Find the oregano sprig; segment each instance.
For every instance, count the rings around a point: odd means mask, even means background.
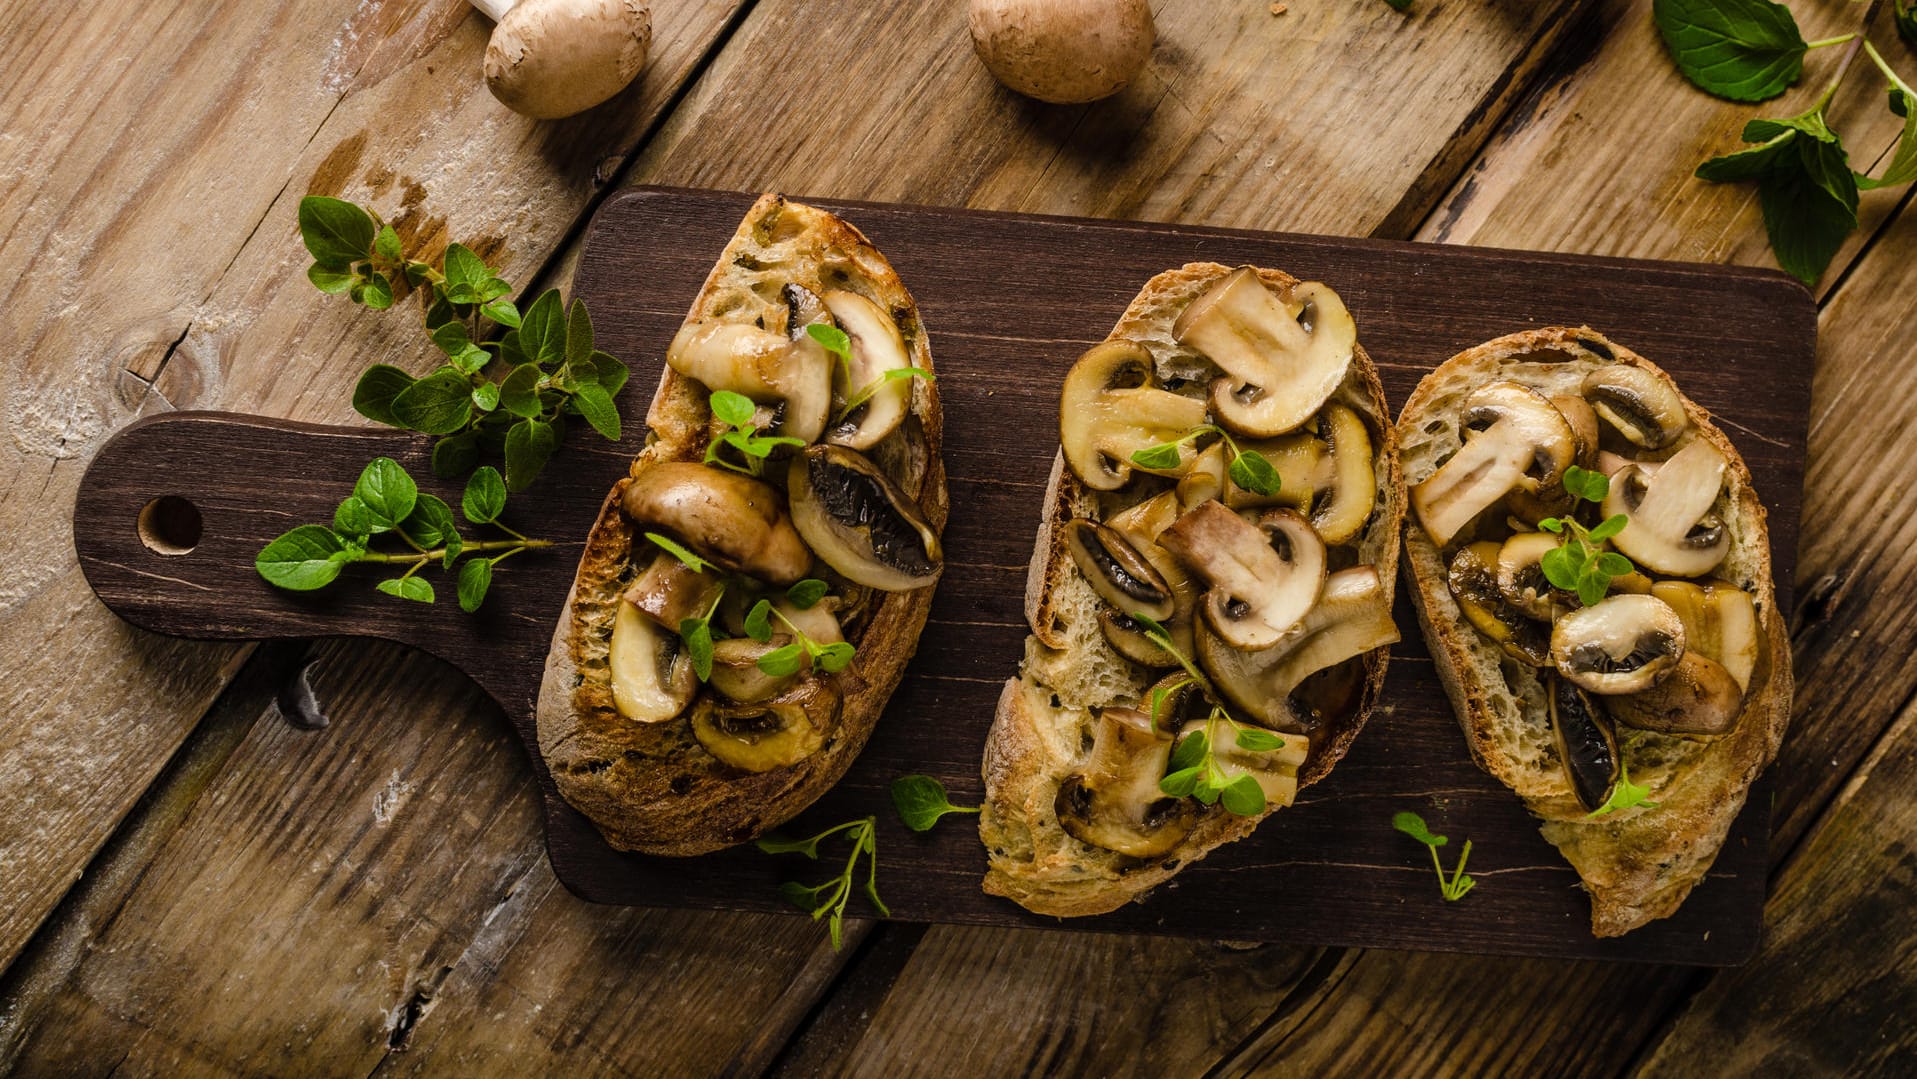
[[[1624,529],[1629,520],[1626,515],[1616,514],[1587,529],[1571,515],[1544,518],[1538,524],[1542,530],[1564,536],[1563,542],[1540,557],[1540,568],[1547,580],[1555,587],[1576,593],[1586,607],[1603,600],[1614,578],[1635,572],[1635,565],[1624,555],[1604,548],[1605,543]],[[1601,503],[1609,490],[1609,478],[1602,473],[1571,466],[1566,469],[1563,481],[1566,491],[1581,501]]]
[[[1228,472],[1231,482],[1243,489],[1267,497],[1275,495],[1280,491],[1281,478],[1272,464],[1260,453],[1243,451],[1222,427],[1212,424],[1201,424],[1175,439],[1138,450],[1131,455],[1132,462],[1142,468],[1163,470],[1177,467],[1182,457],[1181,447],[1185,443],[1209,434],[1217,434],[1223,441],[1231,457]]]
[[[744,627],[749,637],[761,643],[770,642],[776,631],[770,621],[776,618],[793,637],[793,641],[759,657],[756,664],[762,672],[771,677],[782,677],[795,673],[808,662],[828,674],[843,670],[855,656],[856,650],[852,643],[841,641],[821,645],[806,634],[768,600],[760,599],[750,610],[744,621]],[[800,610],[808,609],[822,598],[826,590],[825,582],[815,579],[807,579],[796,583],[787,590],[786,600]]]
[[[881,915],[889,917],[891,913],[879,896],[876,886],[876,817],[869,816],[835,826],[806,839],[789,839],[775,835],[763,837],[754,844],[760,851],[770,854],[796,853],[818,861],[820,842],[844,833],[853,845],[841,874],[814,887],[790,880],[780,886],[780,893],[789,903],[811,915],[814,920],[829,914],[829,935],[835,952],[842,947],[842,930],[844,914],[853,889],[860,856],[869,855],[868,868],[862,888],[869,901]]]
[[[623,363],[595,347],[591,319],[582,300],[566,306],[555,288],[545,291],[522,313],[509,298],[514,286],[497,276],[479,255],[459,243],[449,244],[440,267],[405,256],[398,233],[365,209],[338,197],[306,196],[297,212],[303,241],[315,260],[307,273],[314,286],[377,310],[389,308],[400,291],[420,290],[426,331],[445,359],[438,368],[418,378],[395,366],[376,363],[364,372],[354,391],[354,409],[379,423],[439,436],[433,455],[433,471],[444,479],[471,472],[487,450],[501,456],[507,488],[517,492],[532,484],[559,443],[568,417],[579,416],[607,439],[618,440],[622,425],[614,397],[629,376]],[[484,336],[488,323],[505,330],[496,340]]]
[[[1615,811],[1641,806],[1645,808],[1658,808],[1660,803],[1648,799],[1649,787],[1631,783],[1628,770],[1620,756],[1620,774],[1604,804],[1585,816],[1585,820],[1594,820]]]
[[[1455,871],[1448,879],[1437,850],[1449,842],[1447,836],[1431,834],[1421,816],[1408,811],[1400,811],[1393,816],[1393,828],[1423,843],[1430,851],[1443,898],[1448,902],[1458,901],[1475,886],[1475,879],[1465,874],[1465,868],[1472,846],[1468,839],[1464,842]]]
[[[1176,744],[1165,775],[1160,782],[1160,790],[1171,797],[1193,797],[1205,805],[1220,803],[1237,816],[1255,816],[1266,808],[1265,792],[1254,776],[1244,772],[1235,777],[1227,776],[1218,763],[1215,750],[1218,723],[1224,723],[1233,734],[1236,747],[1253,753],[1281,749],[1285,742],[1271,731],[1238,722],[1219,702],[1214,687],[1192,661],[1176,645],[1167,629],[1149,616],[1137,611],[1129,616],[1144,627],[1146,636],[1174,657],[1185,671],[1186,677],[1170,685],[1155,686],[1148,699],[1151,726],[1157,730],[1169,696],[1189,686],[1197,686],[1212,704],[1201,730],[1185,736]]]
[[[851,390],[835,414],[834,423],[843,420],[871,398],[886,383],[900,379],[921,378],[934,382],[937,376],[923,369],[909,366],[887,370],[865,385]],[[845,373],[848,386],[852,374],[850,337],[838,327],[821,322],[805,326],[807,334],[831,354]]]
[[[522,551],[550,547],[551,541],[531,539],[499,520],[508,494],[499,473],[488,465],[477,469],[469,480],[461,500],[461,513],[471,525],[488,525],[507,535],[508,539],[473,541],[462,537],[450,506],[434,495],[419,491],[415,480],[393,459],[380,457],[367,464],[350,495],[335,509],[332,525],[303,524],[270,541],[256,556],[256,570],[271,585],[293,591],[312,591],[329,586],[349,563],[373,563],[404,567],[399,575],[376,583],[378,591],[403,599],[428,603],[436,601],[435,588],[418,573],[438,561],[448,571],[465,555],[457,576],[458,603],[464,611],[473,612],[484,602],[496,564]],[[407,550],[374,551],[370,544],[381,535],[398,540]]]

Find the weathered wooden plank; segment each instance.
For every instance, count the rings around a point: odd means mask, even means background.
[[[1771,903],[1771,935],[1765,951],[1750,966],[1717,975],[1691,1003],[1636,1074],[1642,1076],[1695,1076],[1704,1060],[1714,1074],[1813,1075],[1906,1075],[1917,1050],[1909,1009],[1917,996],[1917,893],[1917,809],[1910,792],[1917,787],[1917,705],[1903,711],[1784,870]]]
[[[180,406],[225,407],[347,420],[349,389],[367,354],[403,360],[431,351],[405,314],[361,315],[301,282],[305,261],[292,227],[294,201],[310,187],[370,200],[425,250],[443,244],[448,226],[502,260],[511,279],[534,274],[698,62],[738,5],[722,0],[658,12],[653,63],[639,85],[611,105],[567,123],[536,125],[497,106],[476,76],[488,29],[469,6],[449,0],[389,0],[346,9],[323,5],[10,5],[0,16],[0,46],[10,59],[0,110],[0,332],[14,349],[0,386],[15,403],[0,450],[0,535],[8,571],[0,588],[0,698],[11,721],[0,734],[0,797],[19,810],[0,821],[0,860],[15,868],[0,916],[0,962],[11,958],[230,676],[239,651],[134,634],[95,604],[75,571],[66,514],[83,462],[108,432],[144,412]]]
[[[1567,27],[1578,4],[1550,6],[1509,0],[1434,6],[1407,17],[1380,3],[1295,4],[1281,17],[1259,3],[1155,4],[1159,43],[1145,72],[1120,95],[1087,107],[1037,105],[999,87],[972,54],[963,5],[923,0],[862,12],[858,26],[826,30],[803,0],[758,3],[737,36],[639,159],[633,177],[647,183],[792,192],[796,194],[1313,232],[1402,236],[1444,189]]]

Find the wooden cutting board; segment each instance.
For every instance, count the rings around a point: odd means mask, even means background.
[[[1145,900],[1108,916],[1067,921],[1037,917],[978,890],[985,859],[970,818],[949,818],[927,836],[908,833],[889,810],[888,783],[908,771],[940,777],[962,804],[980,800],[979,756],[999,689],[1021,657],[1023,583],[1055,441],[1057,385],[1074,358],[1104,334],[1150,275],[1193,260],[1261,264],[1332,284],[1349,304],[1395,409],[1425,372],[1460,349],[1508,332],[1557,323],[1588,323],[1664,366],[1737,442],[1769,507],[1779,601],[1789,614],[1815,341],[1816,308],[1802,287],[1773,271],[825,201],[867,233],[918,298],[941,377],[952,510],[945,541],[949,561],[919,651],[872,740],[843,782],[786,830],[800,835],[854,816],[880,815],[879,886],[896,919],[1198,935],[1211,938],[1724,965],[1743,961],[1758,947],[1767,863],[1769,784],[1760,780],[1707,879],[1677,915],[1614,941],[1593,940],[1579,883],[1514,797],[1474,767],[1403,598],[1396,615],[1408,638],[1394,649],[1382,706],[1338,769],[1245,841],[1222,849]],[[549,851],[557,876],[585,899],[617,904],[781,911],[780,881],[826,879],[835,867],[741,849],[683,861],[616,853],[558,797],[536,752],[533,713],[544,658],[581,543],[604,496],[643,440],[642,415],[672,336],[751,195],[641,188],[613,196],[598,214],[585,243],[575,289],[590,304],[601,346],[631,364],[625,442],[614,447],[577,424],[544,478],[506,516],[519,529],[563,544],[504,566],[478,616],[460,613],[445,582],[437,606],[406,603],[373,592],[371,567],[354,567],[322,594],[291,594],[266,586],[251,565],[261,545],[297,523],[327,521],[369,457],[391,455],[450,501],[460,486],[430,479],[429,439],[387,429],[327,427],[221,413],[173,413],[132,424],[102,447],[75,503],[75,543],[85,575],[104,603],[129,622],[160,633],[222,640],[368,635],[420,647],[463,669],[500,703],[526,743],[546,800]],[[1416,810],[1457,849],[1468,837],[1478,886],[1462,903],[1442,902],[1427,851],[1389,826],[1396,810]],[[136,521],[161,496],[192,504],[201,534],[186,554],[154,550],[192,538],[174,515],[149,516],[149,545]]]

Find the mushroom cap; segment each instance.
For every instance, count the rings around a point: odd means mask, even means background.
[[[1125,484],[1135,466],[1130,455],[1144,448],[1177,439],[1205,421],[1205,403],[1157,388],[1152,356],[1141,343],[1120,340],[1101,343],[1084,353],[1068,372],[1060,393],[1059,434],[1061,449],[1074,474],[1085,485],[1096,490],[1117,490]],[[1196,452],[1189,443],[1181,447],[1181,465]]]
[[[1613,546],[1637,563],[1653,571],[1680,577],[1704,576],[1722,562],[1732,543],[1729,531],[1711,511],[1723,486],[1727,463],[1723,455],[1705,439],[1695,438],[1653,471],[1634,465],[1617,472],[1602,504],[1605,515],[1625,514],[1629,522],[1611,541]]]
[[[835,378],[844,376],[843,390],[835,395],[835,406],[869,386],[877,385],[865,403],[832,428],[827,441],[861,451],[871,448],[900,426],[910,408],[911,380],[902,378],[885,379],[886,372],[911,367],[907,346],[894,320],[878,304],[859,294],[842,290],[830,290],[821,299],[850,341],[850,357],[842,372],[834,362]]]
[[[813,557],[786,512],[784,500],[776,489],[756,479],[691,462],[658,462],[638,471],[622,495],[622,509],[635,523],[666,531],[701,555],[728,570],[744,573],[775,584],[788,586],[806,575]]]
[[[1267,510],[1255,525],[1215,501],[1204,501],[1162,532],[1159,543],[1209,583],[1199,615],[1215,634],[1233,646],[1244,649],[1267,649],[1301,620],[1317,601],[1326,575],[1326,548],[1308,522],[1293,510]]]
[[[1126,86],[1148,62],[1155,35],[1149,0],[972,0],[967,21],[976,54],[1000,83],[1021,94],[1054,104],[1078,104],[1109,96]]]
[[[1067,549],[1074,563],[1095,591],[1116,610],[1127,616],[1140,613],[1160,622],[1172,616],[1175,598],[1170,585],[1152,564],[1118,531],[1088,518],[1075,518],[1067,523],[1064,530]]]
[[[1564,677],[1550,678],[1548,713],[1557,748],[1575,797],[1586,811],[1594,811],[1606,802],[1611,788],[1621,773],[1621,760],[1614,732],[1602,704],[1582,688]]]
[[[1480,541],[1461,547],[1448,566],[1447,582],[1453,597],[1466,619],[1476,631],[1499,646],[1506,654],[1533,667],[1550,666],[1550,626],[1525,616],[1508,601],[1497,581],[1502,547],[1495,541]]]
[[[484,73],[489,90],[508,108],[536,119],[554,119],[579,113],[612,97],[632,81],[644,65],[651,38],[650,10],[645,0],[520,0],[494,28],[484,56]]]
[[[1443,547],[1485,510],[1514,490],[1534,491],[1560,482],[1576,451],[1575,437],[1563,414],[1538,392],[1513,381],[1502,380],[1481,385],[1466,398],[1459,422],[1463,446],[1435,472],[1412,489],[1411,500],[1419,520],[1436,546]]]
[[[1744,695],[1735,678],[1719,663],[1688,649],[1672,672],[1655,686],[1635,694],[1609,698],[1607,708],[1618,723],[1645,730],[1698,737],[1713,737],[1728,734],[1736,725]]]
[[[731,704],[706,695],[694,706],[691,725],[695,738],[715,758],[744,772],[761,773],[799,763],[819,750],[839,716],[843,699],[831,680],[809,677],[787,692],[766,702]]]
[[[1644,449],[1655,450],[1671,445],[1689,426],[1689,418],[1679,393],[1668,379],[1645,368],[1627,364],[1615,364],[1592,371],[1583,381],[1582,392],[1597,415],[1631,443]]]
[[[1296,429],[1314,416],[1343,381],[1355,353],[1357,331],[1347,308],[1333,290],[1319,282],[1300,282],[1281,294],[1264,284],[1255,268],[1246,266],[1226,276],[1187,306],[1173,325],[1174,338],[1203,355],[1225,373],[1211,385],[1210,406],[1221,424],[1247,437],[1271,437]]]
[[[1236,648],[1219,638],[1208,619],[1199,619],[1195,628],[1196,657],[1218,691],[1239,711],[1263,725],[1293,732],[1301,731],[1311,720],[1293,707],[1292,694],[1308,676],[1358,655],[1401,639],[1376,567],[1365,565],[1340,570],[1325,577],[1322,597],[1298,625],[1271,648],[1253,651]]]
[[[814,553],[844,577],[859,584],[886,591],[904,591],[931,585],[942,571],[942,552],[938,535],[921,514],[917,505],[865,456],[841,446],[819,444],[793,456],[787,468],[787,486],[795,525]]]

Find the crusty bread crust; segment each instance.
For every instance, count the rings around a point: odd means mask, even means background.
[[[1063,594],[1087,587],[1065,548],[1061,526],[1076,516],[1106,517],[1113,508],[1076,480],[1060,454],[1053,463],[1026,589],[1026,615],[1032,631],[1020,675],[1005,683],[988,737],[982,767],[986,793],[979,829],[990,860],[982,888],[1039,913],[1068,917],[1107,913],[1135,899],[1218,847],[1251,834],[1260,819],[1236,816],[1214,806],[1176,847],[1157,859],[1143,861],[1080,842],[1058,826],[1054,805],[1060,783],[1086,760],[1091,709],[1142,693],[1138,670],[1114,654],[1094,626],[1067,625]],[[1378,566],[1387,595],[1393,590],[1405,494],[1395,448],[1395,434],[1375,366],[1360,345],[1343,386],[1331,398],[1359,412],[1372,436],[1377,488],[1374,515],[1357,543],[1362,561]],[[1212,263],[1195,263],[1157,275],[1143,287],[1106,339],[1136,341],[1152,351],[1160,376],[1202,376],[1212,370],[1203,358],[1172,340],[1172,324],[1185,307],[1234,268]],[[1308,757],[1298,773],[1300,789],[1324,778],[1349,747],[1371,712],[1385,677],[1388,649],[1380,648],[1362,657],[1364,684],[1354,713],[1314,734]],[[1260,269],[1260,278],[1272,289],[1287,290],[1300,282],[1281,271]]]
[[[1792,689],[1789,644],[1775,601],[1765,514],[1741,456],[1703,408],[1682,397],[1696,433],[1721,452],[1729,465],[1720,513],[1733,532],[1733,551],[1717,572],[1752,593],[1767,639],[1737,724],[1731,734],[1709,741],[1620,729],[1621,748],[1634,783],[1646,785],[1657,808],[1636,807],[1588,821],[1570,788],[1551,737],[1543,692],[1530,670],[1502,656],[1466,623],[1450,592],[1443,556],[1413,519],[1405,523],[1405,551],[1415,607],[1438,672],[1478,764],[1521,796],[1528,808],[1545,822],[1541,832],[1571,861],[1592,897],[1592,932],[1601,937],[1618,935],[1674,912],[1708,869],[1743,804],[1748,786],[1776,754],[1789,718]],[[1587,327],[1553,327],[1504,336],[1461,353],[1428,374],[1405,404],[1397,427],[1407,484],[1416,486],[1459,444],[1455,410],[1464,393],[1489,381],[1506,377],[1554,393],[1607,363],[1634,365],[1669,379],[1657,366]]]
[[[700,460],[716,428],[703,386],[667,367],[648,410],[648,444],[611,492],[591,532],[549,652],[536,713],[540,750],[563,798],[593,821],[613,848],[663,855],[695,855],[753,839],[798,813],[836,783],[861,749],[914,652],[931,603],[933,587],[874,595],[870,616],[855,637],[856,659],[834,679],[844,699],[840,717],[819,751],[792,766],[754,775],[717,762],[695,739],[685,715],[663,724],[639,724],[624,719],[613,705],[607,656],[611,624],[623,591],[638,568],[631,558],[635,532],[618,499],[629,479],[658,462]],[[852,225],[824,211],[767,194],[753,204],[689,311],[688,321],[784,318],[779,288],[791,281],[817,292],[847,288],[874,300],[896,320],[915,366],[934,371],[927,338],[912,298],[882,255]],[[942,418],[935,385],[913,378],[910,414],[903,428],[869,455],[920,507],[933,529],[942,531],[949,510],[940,447]]]

